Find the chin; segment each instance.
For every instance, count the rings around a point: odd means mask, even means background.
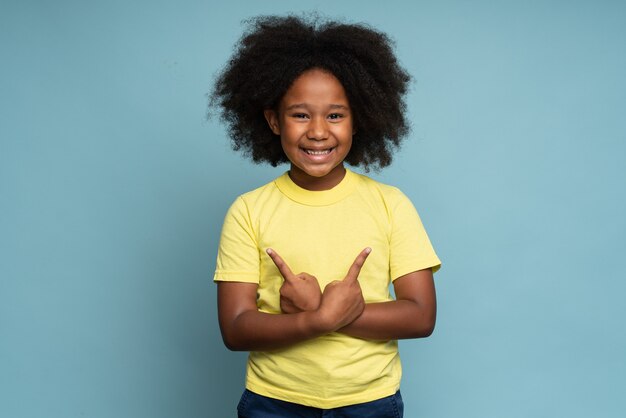
[[[312,177],[321,178],[322,178],[330,174],[334,169],[334,167],[332,168],[321,168],[305,169],[301,169],[303,172]]]

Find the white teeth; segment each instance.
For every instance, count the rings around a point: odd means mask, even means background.
[[[320,151],[308,150],[305,149],[305,152],[310,155],[325,155],[329,153],[330,153],[331,150],[329,149]]]

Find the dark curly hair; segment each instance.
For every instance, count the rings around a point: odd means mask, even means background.
[[[345,161],[354,166],[381,168],[389,165],[392,159],[392,151],[408,133],[409,128],[405,115],[406,106],[404,100],[410,76],[399,64],[392,50],[392,41],[383,33],[363,24],[347,24],[331,21],[323,21],[315,15],[306,17],[286,16],[262,16],[247,21],[249,27],[240,40],[233,56],[218,76],[210,96],[210,107],[221,107],[221,118],[227,125],[234,149],[242,151],[256,162],[269,162],[273,167],[288,160],[276,136],[270,129],[263,113],[266,109],[277,109],[280,101],[295,79],[308,69],[319,68],[331,72],[343,85],[352,110],[355,132],[352,145]]]

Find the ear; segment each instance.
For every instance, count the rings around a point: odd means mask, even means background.
[[[280,126],[278,120],[278,116],[276,111],[269,109],[265,109],[264,112],[265,119],[266,119],[270,128],[275,135],[280,135]]]

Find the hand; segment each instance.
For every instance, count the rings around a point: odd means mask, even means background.
[[[322,293],[317,279],[313,276],[307,273],[293,274],[286,262],[272,249],[267,249],[268,254],[276,266],[283,277],[284,281],[280,289],[280,306],[283,313],[295,313],[305,311],[313,311],[317,310],[320,304]]]
[[[343,280],[337,280],[330,283],[325,287],[322,298],[319,310],[328,326],[333,332],[349,324],[361,315],[365,307],[365,303],[359,283],[357,279],[364,264],[371,251],[371,248],[365,248],[357,257],[351,266],[346,276]]]

